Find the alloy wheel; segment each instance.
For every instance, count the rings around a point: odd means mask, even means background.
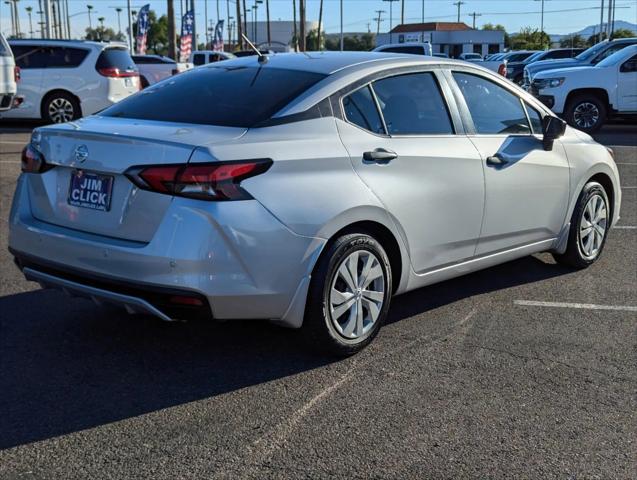
[[[348,339],[353,340],[362,338],[373,328],[379,317],[383,306],[385,295],[385,281],[384,272],[379,260],[373,253],[365,250],[356,250],[349,255],[339,264],[333,279],[329,296],[330,317],[333,325],[340,335]]]
[[[51,120],[55,123],[64,123],[73,120],[74,116],[74,108],[72,104],[68,99],[64,98],[54,98],[49,104],[48,109],[48,113]]]
[[[600,118],[600,112],[598,107],[594,103],[588,102],[582,102],[576,106],[573,113],[573,117],[574,121],[579,128],[588,129],[596,125]]]
[[[587,259],[591,259],[598,255],[603,242],[607,227],[607,207],[604,198],[598,194],[594,194],[588,201],[582,215],[580,223],[579,238],[580,246],[583,254]]]

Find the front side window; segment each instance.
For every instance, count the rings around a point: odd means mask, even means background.
[[[525,106],[528,114],[532,129],[533,134],[540,135],[543,133],[543,123],[542,121],[543,117],[541,113],[536,109],[530,105],[525,101]]]
[[[620,69],[620,72],[624,73],[628,73],[637,72],[637,55],[635,55],[632,57],[624,63],[622,65]]]
[[[627,43],[617,43],[619,44],[612,45],[604,51],[594,59],[593,63],[598,63],[602,61],[606,58],[621,50],[630,45]]]
[[[170,81],[158,83],[133,96],[127,98],[101,112],[104,116],[157,121],[249,128],[269,119],[277,112],[306,90],[324,78],[323,74],[311,72],[263,67],[232,66],[222,67],[222,62],[187,71],[173,77]]]
[[[424,51],[423,47],[417,46],[400,46],[398,47],[389,47],[382,50],[382,52],[389,53],[400,53],[407,54],[424,55]]]
[[[483,77],[477,75],[458,72],[453,72],[453,76],[465,100],[473,121],[476,133],[481,134],[530,134],[531,132],[520,98],[501,86]]]
[[[343,98],[343,106],[345,117],[352,123],[364,129],[374,133],[381,134],[385,133],[383,125],[374,100],[368,85],[350,94]]]
[[[425,72],[421,73],[407,74],[387,78],[374,82],[373,87],[378,99],[389,135],[414,135],[453,134],[454,132],[450,117],[445,102],[433,73]]]

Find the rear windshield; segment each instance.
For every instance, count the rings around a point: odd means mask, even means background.
[[[325,77],[325,75],[311,72],[262,67],[234,67],[212,64],[190,70],[152,86],[135,95],[116,104],[101,113],[105,116],[182,123],[187,123],[248,128],[268,119],[292,100]]]
[[[121,71],[127,71],[136,70],[136,66],[127,49],[123,48],[108,48],[103,51],[98,58],[96,65],[96,69],[99,70],[107,68],[117,68]]]

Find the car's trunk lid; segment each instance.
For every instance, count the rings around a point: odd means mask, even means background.
[[[150,242],[172,200],[170,196],[142,190],[135,187],[123,173],[132,166],[178,164],[187,163],[194,149],[199,145],[230,141],[241,136],[245,129],[194,125],[100,117],[90,117],[79,121],[39,130],[34,136],[33,142],[44,156],[47,163],[57,166],[46,173],[30,175],[28,180],[32,214],[41,221],[99,235],[139,242]]]

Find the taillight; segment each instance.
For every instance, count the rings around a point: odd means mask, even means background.
[[[243,180],[263,173],[270,168],[272,161],[268,159],[258,159],[258,160],[224,162],[197,164],[133,167],[126,172],[127,177],[139,188],[166,194],[212,201],[243,200],[253,198],[239,185]]]
[[[42,173],[54,167],[46,163],[43,155],[30,144],[22,149],[21,162],[21,171],[27,173]]]
[[[507,69],[506,70],[506,65],[507,64],[503,63],[498,67],[498,69],[497,73],[501,75],[506,77]]]
[[[21,79],[21,72],[20,67],[16,66],[14,68],[14,78],[15,82],[19,82]]]
[[[135,71],[120,70],[119,68],[115,67],[104,68],[98,69],[98,73],[99,73],[103,76],[114,78],[135,77],[139,76],[139,72]]]

